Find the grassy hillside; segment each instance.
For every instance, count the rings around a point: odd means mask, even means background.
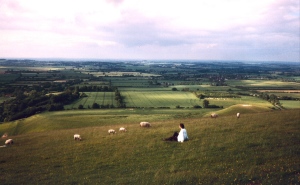
[[[169,114],[165,112],[131,112],[119,110],[112,114],[104,111],[66,111],[41,114],[22,120],[7,124],[0,124],[0,134],[7,132],[14,135],[8,138],[14,139],[15,145],[0,149],[0,180],[1,184],[300,184],[300,118],[299,109],[293,110],[262,112],[245,111],[238,120],[235,116],[235,110],[240,110],[240,106],[225,110],[217,120],[201,116],[209,112],[185,112]],[[161,139],[171,136],[178,128],[180,122],[185,123],[190,140],[184,143],[166,142]],[[124,125],[129,132],[110,135],[106,131],[111,128],[117,129]],[[151,128],[140,128],[138,122],[149,120],[153,123]],[[76,133],[81,134],[83,140],[79,142],[74,141],[72,135]],[[0,142],[4,143],[5,139],[1,138]]]
[[[214,113],[218,113],[217,114],[222,116],[231,115],[236,115],[238,112],[242,114],[257,113],[267,112],[271,110],[267,108],[268,107],[258,105],[244,104],[239,104],[228,107],[229,108],[214,111]],[[210,116],[210,112],[206,114],[205,117],[209,117]]]

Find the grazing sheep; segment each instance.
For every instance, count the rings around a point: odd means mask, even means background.
[[[241,117],[240,116],[240,113],[237,113],[237,118]]]
[[[2,138],[7,138],[8,136],[7,132],[6,134],[5,132],[2,136]]]
[[[74,134],[74,140],[77,140],[81,141],[81,136],[78,134]]]
[[[214,113],[212,115],[211,113],[211,118],[217,118],[218,116],[218,114]]]
[[[117,132],[113,129],[109,129],[108,132],[110,135],[111,133],[115,134]]]
[[[150,127],[152,125],[148,122],[140,122],[140,126],[143,127]]]
[[[122,126],[119,130],[119,132],[126,132],[127,130],[123,127]]]
[[[5,141],[5,145],[10,145],[14,143],[12,139],[8,139]]]

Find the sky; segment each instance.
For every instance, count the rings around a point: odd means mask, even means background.
[[[27,0],[0,0],[0,58],[49,58],[82,59],[123,59],[154,60],[235,60],[258,61],[289,61],[300,62],[300,31],[299,0],[168,0]]]

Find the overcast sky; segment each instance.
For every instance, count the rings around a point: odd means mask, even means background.
[[[228,60],[267,61],[300,61],[299,0],[155,0],[13,0],[0,0],[0,57],[5,58],[74,58],[81,59],[85,58],[94,59],[140,59],[144,60],[161,59]]]

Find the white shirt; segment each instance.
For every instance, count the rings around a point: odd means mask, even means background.
[[[177,138],[178,140],[178,142],[182,142],[188,140],[188,137],[186,129],[181,129]]]

